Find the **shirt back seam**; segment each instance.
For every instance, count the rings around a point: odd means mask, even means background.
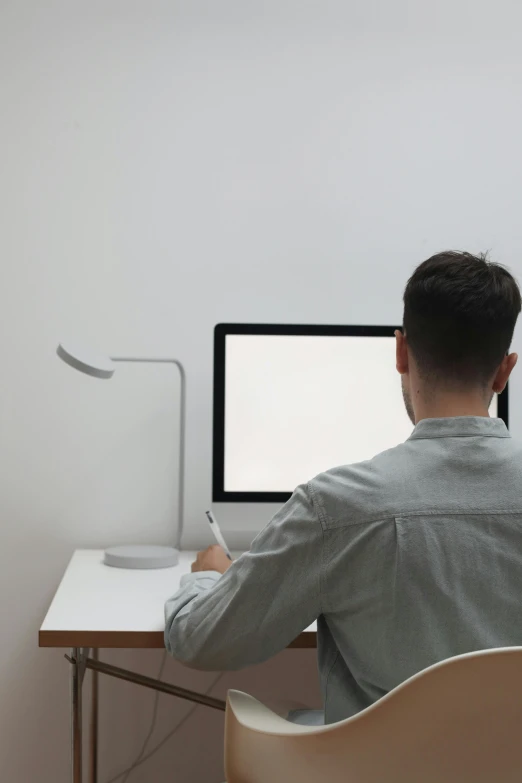
[[[409,512],[402,512],[390,513],[383,516],[354,521],[338,520],[332,520],[326,525],[326,530],[330,530],[345,527],[352,527],[380,522],[391,522],[398,518],[411,518],[427,516],[431,517],[444,516],[489,516],[512,515],[522,515],[522,508],[518,510],[509,509],[467,510],[458,511],[452,509],[442,510],[432,510]]]

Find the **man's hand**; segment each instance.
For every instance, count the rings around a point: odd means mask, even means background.
[[[223,575],[232,564],[222,547],[214,545],[199,553],[198,552],[196,561],[192,565],[191,572],[210,571],[216,571]]]

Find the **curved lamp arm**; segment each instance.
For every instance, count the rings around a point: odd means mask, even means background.
[[[118,362],[125,363],[138,363],[175,364],[179,371],[181,384],[180,403],[180,440],[179,463],[178,508],[178,522],[175,546],[180,549],[184,520],[184,489],[185,455],[186,400],[186,376],[184,368],[179,360],[172,358],[134,357],[117,356],[113,357],[99,356],[73,345],[60,343],[57,348],[57,354],[66,364],[79,371],[90,376],[101,379],[109,379],[113,376],[115,368],[114,364]]]
[[[182,364],[179,360],[172,358],[123,357],[118,357],[110,357],[113,362],[132,363],[172,364],[176,366],[180,375],[180,437],[179,460],[178,483],[178,518],[177,533],[175,543],[175,547],[180,550],[184,524],[184,488],[185,466],[185,446],[186,424],[186,375],[185,370]]]

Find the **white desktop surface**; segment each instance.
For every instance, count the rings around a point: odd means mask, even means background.
[[[178,565],[172,568],[145,570],[128,570],[106,566],[103,562],[103,550],[76,550],[73,555],[47,613],[39,634],[39,646],[45,647],[142,648],[163,648],[164,608],[165,601],[177,591],[181,577],[189,572],[196,553],[192,551],[181,551]],[[294,641],[291,647],[316,647],[316,624],[314,623]]]

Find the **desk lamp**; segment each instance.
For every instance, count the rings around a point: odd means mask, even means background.
[[[115,357],[96,356],[69,344],[60,343],[57,349],[57,354],[66,364],[90,376],[101,379],[111,379],[116,369],[116,363],[143,363],[174,364],[179,370],[181,383],[180,404],[180,435],[177,532],[175,543],[176,548],[164,546],[135,545],[111,547],[104,552],[104,563],[109,566],[132,569],[146,569],[170,567],[177,564],[183,527],[184,497],[185,428],[186,416],[186,377],[184,367],[177,359],[164,358]]]

